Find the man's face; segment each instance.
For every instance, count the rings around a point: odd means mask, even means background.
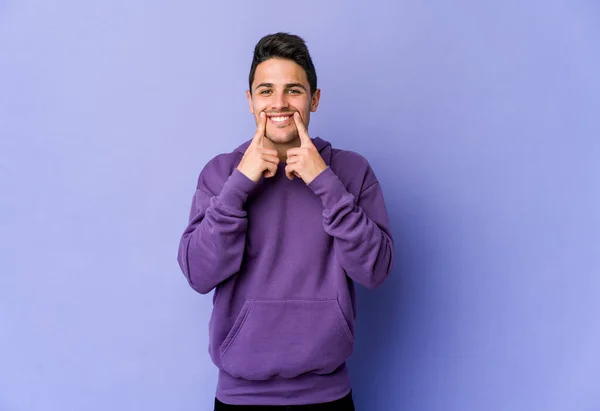
[[[251,91],[246,92],[251,112],[257,123],[261,110],[267,115],[266,136],[270,141],[276,144],[288,144],[294,142],[298,137],[297,129],[292,116],[294,112],[298,111],[307,128],[308,126],[311,112],[316,112],[321,90],[317,90],[311,97],[310,88],[305,71],[301,66],[290,60],[276,58],[272,58],[259,64],[256,69]]]

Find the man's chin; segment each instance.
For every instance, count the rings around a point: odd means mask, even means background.
[[[289,144],[293,142],[298,138],[297,133],[286,134],[278,135],[277,134],[273,135],[269,133],[266,136],[272,143],[277,144]]]

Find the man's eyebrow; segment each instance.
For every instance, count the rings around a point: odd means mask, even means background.
[[[258,84],[255,88],[256,89],[260,89],[258,88],[264,87],[268,88],[273,87],[273,84],[271,83],[262,83]]]
[[[290,84],[286,84],[286,88],[290,88],[297,87],[303,89],[305,92],[306,90],[306,89],[304,85],[300,83],[288,83]]]
[[[290,88],[297,87],[302,89],[305,91],[306,91],[306,87],[301,83],[289,83],[285,85],[286,88]],[[268,88],[272,88],[274,84],[270,83],[259,83],[255,88],[256,90],[262,87]]]

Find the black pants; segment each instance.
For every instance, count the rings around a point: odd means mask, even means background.
[[[351,391],[347,396],[335,401],[326,403],[288,406],[255,406],[233,405],[224,404],[215,398],[215,404],[214,411],[259,411],[263,410],[268,411],[285,411],[283,410],[296,411],[355,411],[352,395]]]

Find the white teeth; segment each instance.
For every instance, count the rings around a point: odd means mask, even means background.
[[[279,117],[271,117],[271,120],[275,122],[283,122],[289,119],[289,116],[281,116]]]

